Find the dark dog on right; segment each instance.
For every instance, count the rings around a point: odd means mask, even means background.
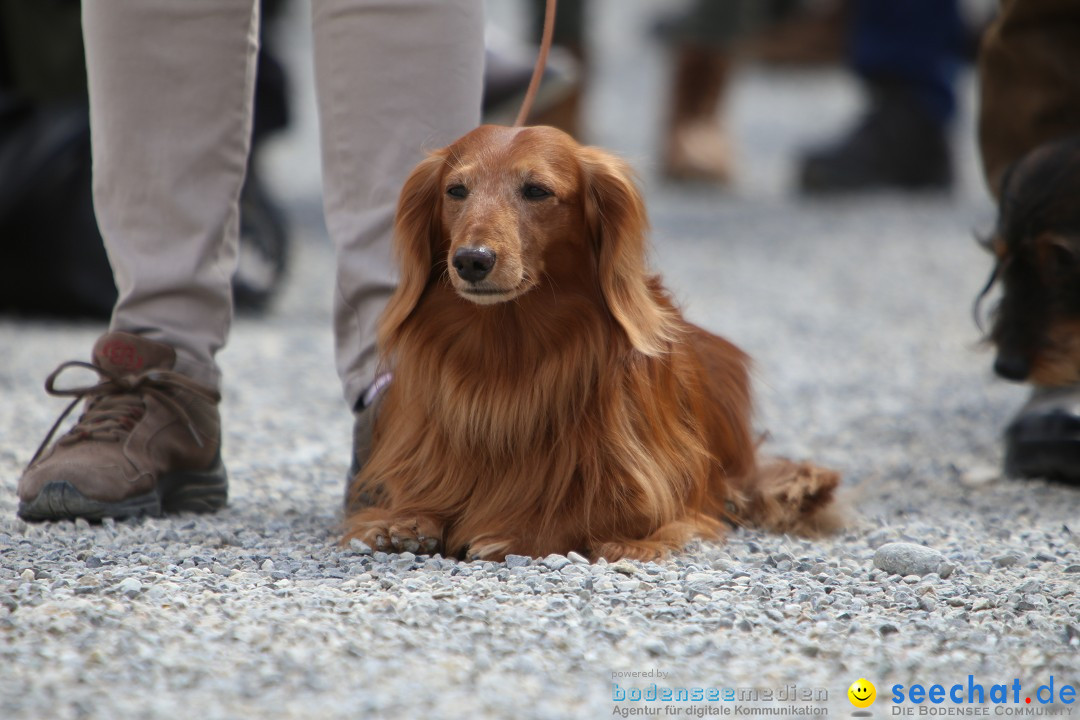
[[[1008,380],[1033,383],[1037,390],[1006,431],[1006,474],[1017,477],[1048,477],[1080,482],[1080,408],[1067,398],[1080,386],[1080,136],[1043,145],[1026,154],[1003,174],[1000,187],[999,217],[994,234],[983,244],[996,256],[996,266],[981,299],[998,280],[1004,292],[992,315],[992,325],[987,337],[996,348],[995,373]]]

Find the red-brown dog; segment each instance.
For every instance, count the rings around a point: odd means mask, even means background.
[[[400,284],[379,322],[380,349],[393,378],[378,408],[371,456],[352,485],[352,498],[375,497],[374,506],[349,511],[346,534],[377,548],[495,559],[512,553],[537,556],[574,551],[593,557],[652,559],[697,537],[717,537],[728,520],[780,531],[815,533],[833,524],[829,506],[839,477],[831,471],[779,461],[762,470],[756,461],[746,356],[736,346],[685,321],[645,262],[647,217],[626,164],[555,129],[483,126],[424,160],[407,180],[398,207],[395,244],[400,261]]]

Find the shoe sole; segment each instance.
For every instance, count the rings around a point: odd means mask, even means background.
[[[213,467],[206,471],[198,472],[185,471],[163,475],[152,492],[117,502],[105,502],[86,497],[67,481],[49,483],[32,501],[21,501],[17,511],[19,517],[27,521],[62,520],[80,518],[88,520],[100,520],[108,517],[116,519],[143,516],[160,517],[168,513],[186,512],[205,513],[214,512],[226,505],[228,485],[226,469],[219,458]]]

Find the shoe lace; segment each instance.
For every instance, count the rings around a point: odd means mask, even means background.
[[[118,441],[126,437],[146,412],[145,396],[154,397],[181,418],[198,446],[203,447],[204,443],[190,416],[169,392],[177,390],[195,393],[213,402],[218,400],[217,393],[176,372],[152,370],[138,374],[121,375],[96,365],[80,361],[63,362],[45,381],[45,390],[52,396],[74,398],[54,424],[30,461],[31,465],[37,460],[55,435],[58,429],[79,402],[86,400],[86,409],[75,424],[58,442],[64,444],[71,444],[90,439]],[[97,373],[101,379],[97,384],[57,389],[56,382],[62,373],[71,368],[88,369]]]

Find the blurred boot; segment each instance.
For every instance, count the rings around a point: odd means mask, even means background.
[[[696,48],[685,48],[680,50],[676,59],[671,107],[671,115],[664,144],[663,172],[669,179],[712,183],[724,185],[730,183],[732,175],[732,152],[726,130],[718,115],[730,74],[730,59],[726,53],[715,50]]]
[[[801,191],[808,194],[844,193],[885,189],[922,190],[948,190],[953,180],[950,148],[944,126],[926,110],[914,95],[901,86],[882,84],[874,88],[871,108],[853,130],[834,144],[807,152],[802,159],[799,182]]]

